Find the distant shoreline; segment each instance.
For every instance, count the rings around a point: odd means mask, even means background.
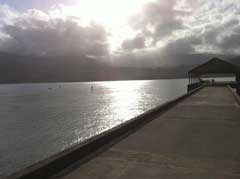
[[[3,82],[0,82],[0,85],[6,85],[10,84],[8,85],[14,84],[12,85],[17,84],[34,84],[51,83],[83,83],[100,82],[105,82],[122,81],[143,81],[150,80],[148,81],[155,80],[166,80],[183,79],[187,79],[187,77],[180,77],[176,78],[164,78],[148,79],[125,79],[109,80],[102,80],[86,81],[45,81],[33,82],[35,81],[31,82],[5,82],[7,83]]]

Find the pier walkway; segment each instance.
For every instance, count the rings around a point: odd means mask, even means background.
[[[128,136],[109,148],[109,149],[83,164],[75,167],[60,178],[65,179],[95,179],[99,178],[106,179],[114,178],[131,179],[147,178],[180,179],[185,179],[189,178],[196,179],[240,179],[240,107],[231,91],[225,86],[222,87],[205,87],[185,99],[159,116],[139,130]]]

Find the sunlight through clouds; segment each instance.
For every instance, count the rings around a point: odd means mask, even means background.
[[[152,0],[130,0],[132,1],[126,0],[117,1],[109,0],[81,0],[72,6],[59,5],[61,12],[64,16],[72,16],[80,18],[81,23],[84,25],[94,22],[103,25],[109,33],[108,39],[110,46],[110,50],[113,51],[120,47],[122,41],[127,38],[133,38],[137,32],[130,28],[128,20],[133,15],[139,12],[144,5]]]
[[[45,6],[49,6],[49,8],[41,8],[39,1],[34,0],[23,0],[24,5],[19,9],[16,8],[19,3],[9,2],[0,0],[0,50],[3,51],[21,53],[30,53],[58,55],[64,53],[68,54],[93,56],[101,58],[114,57],[128,54],[129,57],[133,55],[138,59],[145,53],[144,58],[148,59],[149,56],[155,56],[155,62],[159,60],[161,56],[165,57],[170,54],[218,53],[223,54],[240,54],[239,47],[240,32],[239,23],[240,14],[239,16],[240,6],[237,0],[218,0],[214,1],[202,0],[119,0],[72,0],[67,3],[63,0],[55,1],[49,1],[43,0]],[[27,5],[30,1],[34,5],[25,9],[23,7]],[[159,53],[152,53],[156,51]]]

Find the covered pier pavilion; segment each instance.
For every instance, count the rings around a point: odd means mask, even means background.
[[[190,91],[199,87],[203,85],[213,86],[214,85],[221,85],[225,86],[229,85],[234,88],[236,88],[238,94],[240,95],[240,67],[229,62],[222,60],[218,58],[212,58],[212,59],[201,65],[196,67],[188,72],[189,81],[188,90],[189,91]],[[224,81],[218,82],[206,80],[204,80],[205,77],[209,78],[210,77],[220,77],[218,76],[225,77],[234,77],[236,81]]]

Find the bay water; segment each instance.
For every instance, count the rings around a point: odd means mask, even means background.
[[[42,160],[46,159],[50,156],[82,142],[87,139],[99,134],[127,121],[143,113],[168,101],[186,93],[188,80],[186,79],[174,79],[172,80],[157,80],[135,81],[88,82],[72,83],[50,83],[28,84],[4,84],[0,85],[0,177],[6,176]]]

